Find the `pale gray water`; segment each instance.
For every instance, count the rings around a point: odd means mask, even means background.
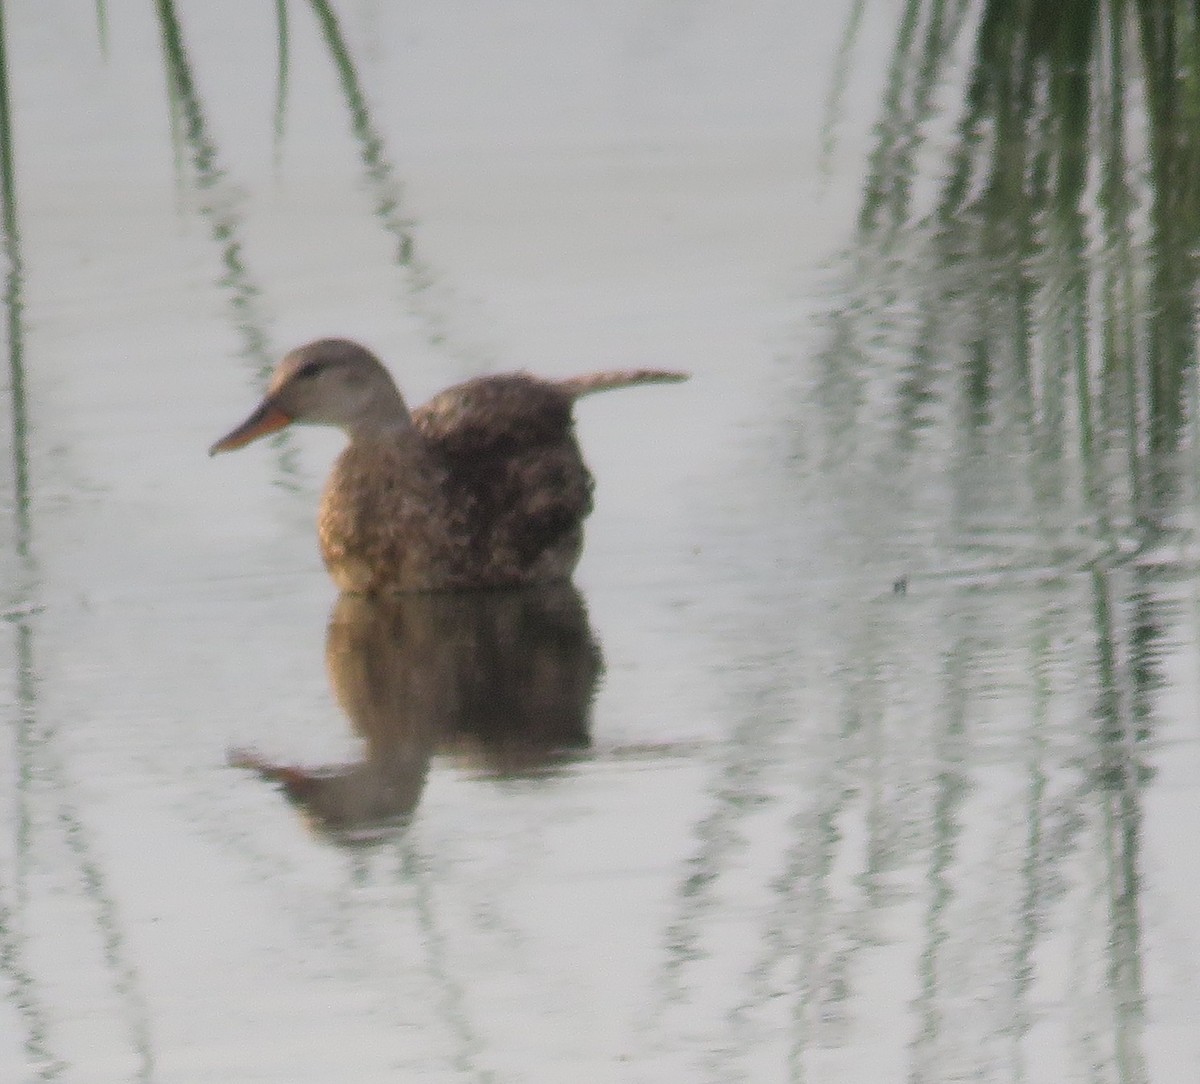
[[[1155,180],[1131,169],[1132,221],[1119,259],[1094,218],[1080,228],[1038,206],[1036,254],[988,234],[1009,210],[925,216],[954,157],[974,8],[937,84],[903,83],[926,142],[887,118],[903,4],[850,4],[339,4],[323,36],[320,5],[288,4],[288,82],[283,139],[273,137],[277,46],[273,5],[105,3],[104,49],[90,4],[5,4],[20,266],[9,265],[3,648],[0,694],[10,764],[0,788],[0,1080],[110,1082],[633,1081],[1192,1082],[1200,1056],[1200,855],[1195,456],[1188,391],[1178,429],[1156,429],[1171,372],[1194,384],[1190,356],[1138,369],[1156,334],[1187,340],[1193,295],[1184,281],[1138,301],[1173,250],[1146,209]],[[380,352],[414,402],[467,374],[518,367],[551,374],[644,363],[692,370],[689,385],[621,391],[584,402],[578,423],[599,494],[578,579],[588,619],[557,641],[562,714],[590,743],[544,759],[469,740],[441,756],[416,723],[394,776],[372,770],[330,690],[323,658],[335,597],[316,555],[312,512],[338,437],[310,430],[210,462],[204,449],[245,414],[279,352],[322,334],[353,335]],[[389,812],[356,842],[307,821],[273,784],[226,762],[230,750],[361,780]],[[390,658],[394,680],[435,673],[434,699],[459,688],[463,653],[417,631],[424,656],[365,635],[341,609],[337,650]],[[411,627],[489,630],[488,619],[437,613]],[[1072,261],[1082,251],[1086,320],[1072,325]],[[1141,323],[1173,288],[1175,324]],[[591,636],[605,659],[588,717]],[[1096,402],[1069,381],[1080,352]],[[531,663],[521,633],[504,671]]]

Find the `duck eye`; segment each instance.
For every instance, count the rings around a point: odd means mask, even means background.
[[[296,370],[293,379],[307,379],[316,375],[322,371],[327,367],[327,362],[320,360],[314,360],[306,363]]]

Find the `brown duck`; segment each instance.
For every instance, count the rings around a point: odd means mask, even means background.
[[[212,446],[210,454],[235,449],[294,422],[343,428],[349,439],[326,484],[318,518],[319,541],[326,566],[339,589],[357,594],[525,585],[568,578],[581,555],[583,521],[591,510],[593,482],[574,435],[572,408],[576,399],[591,392],[643,383],[676,382],[687,378],[683,373],[645,369],[596,373],[552,381],[521,373],[479,377],[451,387],[411,413],[387,369],[368,349],[346,339],[322,339],[293,350],[277,366],[262,402],[244,422]]]

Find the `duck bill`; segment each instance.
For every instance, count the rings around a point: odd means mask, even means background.
[[[257,439],[279,430],[291,423],[293,418],[278,407],[269,399],[263,401],[246,420],[211,446],[209,450],[210,456],[240,448]]]

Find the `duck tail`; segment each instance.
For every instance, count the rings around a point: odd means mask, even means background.
[[[594,372],[555,382],[573,399],[596,392],[642,384],[663,383],[676,383],[688,380],[690,373],[677,371],[648,369],[631,369]]]

